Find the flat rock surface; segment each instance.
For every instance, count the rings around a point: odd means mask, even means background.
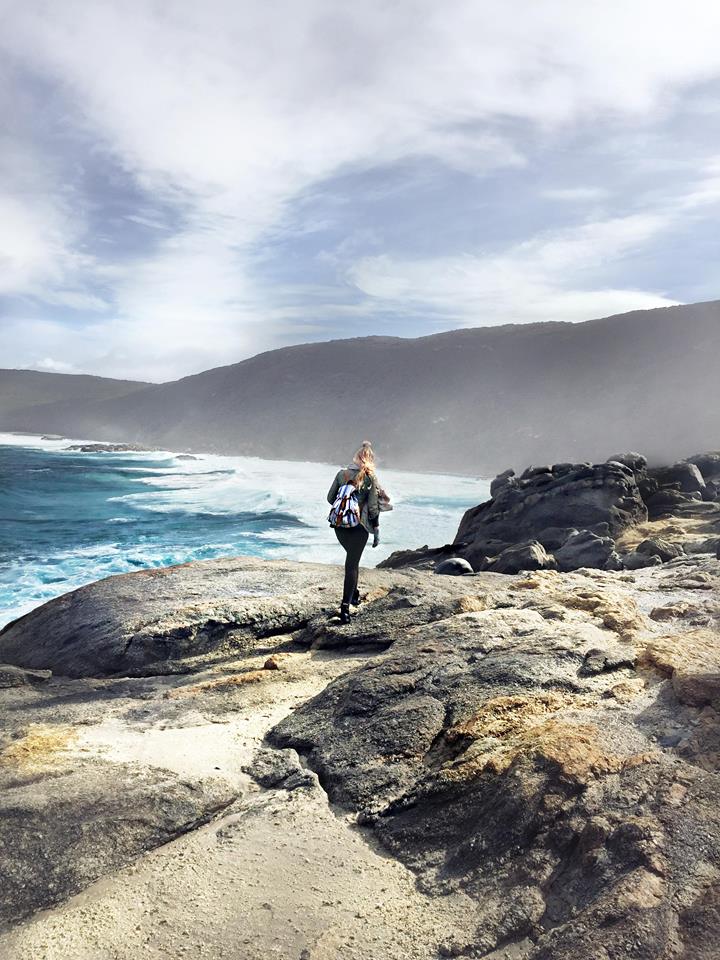
[[[187,671],[209,660],[234,657],[258,637],[294,631],[322,608],[335,609],[343,578],[339,569],[328,565],[270,561],[242,557],[189,563],[172,567],[145,570],[101,580],[55,599],[0,630],[0,662],[31,668],[45,668],[70,677],[122,675]],[[379,571],[370,571],[364,581],[371,587],[399,581],[404,574],[389,575]]]

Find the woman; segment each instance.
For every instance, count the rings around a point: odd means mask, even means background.
[[[379,532],[379,515],[378,486],[375,470],[375,458],[370,442],[365,441],[353,457],[353,462],[346,468],[338,472],[328,493],[327,501],[334,506],[329,519],[334,528],[338,540],[346,552],[344,587],[340,613],[341,624],[350,623],[350,604],[357,606],[359,602],[358,581],[360,560],[370,534],[374,534],[372,546],[377,547],[380,541]]]

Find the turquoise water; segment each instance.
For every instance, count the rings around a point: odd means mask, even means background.
[[[242,554],[340,563],[341,552],[328,526],[325,496],[337,466],[206,456],[188,462],[169,452],[89,454],[64,450],[69,441],[49,441],[0,435],[0,626],[49,599],[85,583],[114,574],[201,559]],[[488,481],[481,479],[435,476],[386,471],[380,475],[396,506],[393,512],[382,515],[382,547],[365,551],[364,564],[374,565],[395,549],[451,541],[464,510],[487,497]]]

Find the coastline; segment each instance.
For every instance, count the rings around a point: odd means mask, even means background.
[[[213,457],[282,464],[312,464],[326,466],[331,470],[337,470],[346,464],[339,462],[333,464],[328,461],[300,460],[258,456],[247,454],[221,453],[202,448],[188,447],[174,451],[164,447],[146,447],[138,444],[134,452],[157,453],[165,453],[176,457],[188,454],[199,457]],[[378,467],[380,473],[390,472],[400,474],[410,474],[431,477],[443,477],[450,476],[477,482],[485,482],[489,485],[494,476],[462,471],[445,472],[422,469],[411,469],[395,467],[385,467],[380,460]],[[62,437],[52,442],[75,444],[113,444],[134,446],[132,441]],[[5,430],[0,432],[0,446],[3,442],[3,437],[20,437],[41,440],[50,434]]]

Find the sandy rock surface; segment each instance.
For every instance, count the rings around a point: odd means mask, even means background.
[[[0,634],[2,728],[0,734],[0,848],[7,877],[1,897],[0,956],[9,960],[130,960],[138,957],[355,958],[382,960],[452,956],[554,960],[673,958],[711,960],[719,936],[720,818],[717,801],[720,760],[720,561],[700,552],[634,572],[592,570],[443,576],[416,570],[376,570],[363,575],[363,602],[351,625],[343,626],[332,616],[341,573],[337,568],[237,558],[112,578],[53,601]]]

